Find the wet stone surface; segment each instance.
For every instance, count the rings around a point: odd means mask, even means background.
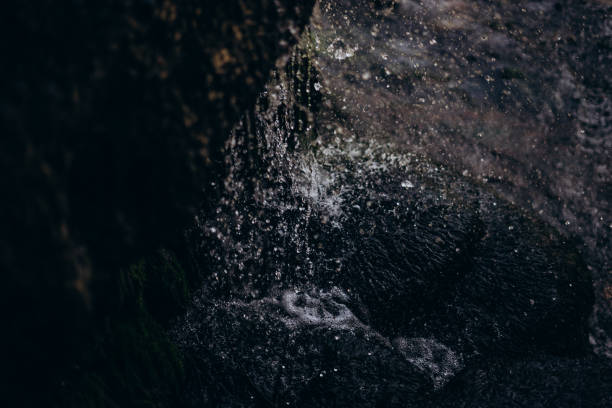
[[[603,150],[582,155],[590,147],[573,131],[583,129],[585,97],[564,95],[567,72],[579,76],[576,53],[606,62],[604,53],[586,48],[589,34],[605,45],[605,35],[567,21],[574,15],[588,15],[592,24],[608,25],[604,3],[591,3],[572,9],[561,3],[475,5],[467,2],[321,2],[287,70],[277,73],[255,109],[246,114],[225,148],[230,169],[218,207],[200,216],[192,234],[196,252],[211,273],[189,312],[175,325],[174,336],[196,368],[190,388],[195,405],[204,403],[237,406],[506,406],[510,400],[530,405],[549,403],[606,406],[605,384],[611,363],[606,358],[607,300],[601,293],[607,282],[606,177],[590,180],[586,174],[609,156],[606,112],[596,113],[600,125],[588,129],[589,137],[600,140]],[[605,75],[593,74],[602,83],[589,82],[586,67],[576,88],[607,98]],[[579,198],[562,185],[570,180],[585,188]],[[568,37],[573,31],[578,38],[555,47],[553,33]],[[583,222],[566,221],[573,208],[588,211],[574,216]],[[570,63],[543,68],[551,60]],[[561,16],[549,17],[557,9]]]
[[[591,343],[599,354],[612,356],[612,304],[610,300],[612,239],[611,186],[612,137],[611,126],[611,59],[612,23],[609,4],[604,1],[573,2],[569,1],[514,2],[444,1],[382,1],[376,10],[358,6],[349,1],[322,1],[312,30],[316,47],[320,51],[319,67],[326,77],[323,89],[333,95],[336,107],[361,134],[407,146],[411,152],[419,152],[479,183],[484,183],[507,200],[531,211],[563,233],[580,238],[587,263],[593,275],[596,300],[590,331]],[[360,46],[353,57],[340,61],[326,49],[338,39]]]

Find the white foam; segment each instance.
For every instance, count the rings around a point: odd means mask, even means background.
[[[463,366],[461,358],[448,347],[432,338],[411,338],[397,337],[392,343],[404,356],[410,362],[429,375],[433,382],[436,389],[440,388],[448,382]]]
[[[346,305],[340,302],[348,301],[348,295],[337,287],[329,291],[320,290],[312,294],[301,292],[291,291],[291,290],[283,292],[281,299],[281,304],[283,308],[291,317],[291,319],[282,319],[286,324],[291,327],[298,325],[311,325],[326,326],[338,329],[351,329],[359,327],[366,328]]]

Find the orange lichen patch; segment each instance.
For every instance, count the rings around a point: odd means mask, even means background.
[[[212,101],[218,100],[223,98],[224,94],[223,92],[220,92],[212,90],[208,92],[208,98],[211,102]]]
[[[612,300],[612,285],[607,285],[603,290],[604,295],[605,299],[610,300]]]
[[[189,128],[198,121],[198,117],[193,112],[187,105],[183,105],[182,108],[184,116],[183,119],[184,121],[184,125],[188,128]]]
[[[174,22],[176,20],[177,12],[176,14],[177,6],[169,0],[165,0],[161,8],[156,11],[156,13],[161,20],[170,22]]]
[[[159,55],[157,57],[157,63],[159,67],[160,70],[158,76],[162,79],[166,79],[168,76],[167,62],[163,56]]]
[[[209,151],[208,147],[209,141],[208,137],[204,134],[203,133],[199,133],[195,135],[196,140],[200,141],[201,146],[199,150],[199,153],[201,157],[205,159],[206,164],[210,164],[211,163],[210,158]]]
[[[209,141],[208,137],[204,134],[203,133],[199,133],[195,135],[195,138],[203,145],[208,145]]]
[[[238,25],[232,25],[232,30],[237,41],[242,41],[243,37],[243,35]]]
[[[240,1],[240,6],[243,14],[246,15],[252,15],[253,13],[253,11],[247,6],[243,0]]]
[[[235,62],[235,58],[232,56],[227,48],[223,48],[218,51],[213,55],[212,60],[213,65],[217,73],[223,73],[225,70],[225,65]]]

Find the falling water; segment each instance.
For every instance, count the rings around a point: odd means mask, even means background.
[[[517,350],[541,350],[554,353],[584,347],[582,336],[572,334],[586,327],[591,285],[587,272],[570,247],[553,229],[507,201],[510,189],[491,187],[488,174],[477,174],[477,166],[457,168],[451,149],[443,156],[411,139],[439,134],[424,122],[426,118],[446,124],[454,108],[463,122],[475,117],[490,121],[494,114],[489,108],[475,108],[449,95],[437,95],[439,84],[455,68],[434,63],[442,38],[429,38],[428,47],[412,38],[416,24],[389,20],[389,26],[407,28],[410,41],[380,40],[382,25],[345,29],[341,13],[326,1],[284,70],[278,70],[252,111],[246,113],[226,144],[227,173],[218,205],[198,217],[196,229],[199,261],[208,273],[194,304],[174,330],[176,340],[209,372],[218,374],[243,398],[281,404],[309,401],[311,391],[342,386],[341,396],[375,400],[377,395],[397,395],[397,402],[418,400],[414,396],[440,389],[468,364],[488,355],[516,355]],[[588,125],[598,110],[610,110],[606,97],[577,105],[578,119]],[[407,66],[424,80],[419,86],[430,85],[437,90],[426,95],[408,80],[393,72]],[[401,137],[392,137],[404,114],[416,125]],[[205,404],[215,392],[203,382],[193,388]],[[586,145],[597,145],[602,134],[600,130],[581,136]],[[465,145],[440,134],[441,147]],[[410,101],[411,112],[401,112],[398,95]],[[424,20],[435,11],[409,8]],[[497,79],[483,75],[482,89]],[[503,101],[505,115],[515,114]],[[466,16],[454,23],[472,24]],[[403,7],[416,7],[410,2],[398,2]],[[498,135],[506,134],[501,120]],[[462,85],[467,93],[478,91]],[[386,105],[386,97],[398,106]]]

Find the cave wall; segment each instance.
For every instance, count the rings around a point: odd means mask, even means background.
[[[210,184],[226,171],[221,159],[224,140],[244,109],[252,105],[274,66],[282,62],[301,27],[307,22],[314,1],[233,0],[217,3],[182,0],[84,1],[37,1],[29,2],[11,1],[3,6],[0,28],[0,47],[4,61],[0,69],[0,191],[0,266],[3,278],[0,300],[6,329],[1,349],[9,355],[2,369],[3,386],[17,394],[53,378],[83,348],[90,347],[91,328],[121,312],[120,289],[127,266],[146,256],[158,258],[161,247],[181,251],[184,230],[197,210],[216,192]]]

